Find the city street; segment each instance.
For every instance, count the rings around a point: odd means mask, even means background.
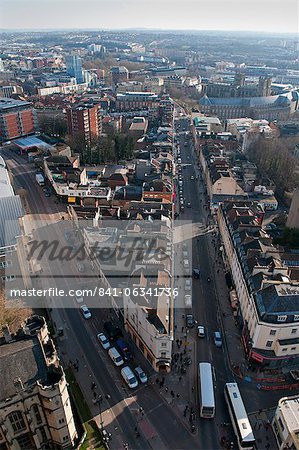
[[[111,448],[122,448],[122,443],[127,442],[130,448],[143,449],[149,448],[196,449],[217,449],[223,432],[222,423],[230,422],[223,394],[224,383],[235,380],[230,366],[222,323],[222,313],[218,296],[227,296],[219,277],[224,278],[222,267],[217,265],[212,232],[192,239],[192,255],[191,268],[200,268],[200,280],[193,279],[192,288],[193,314],[199,325],[204,325],[206,329],[206,337],[200,340],[196,335],[196,327],[191,330],[188,337],[194,348],[196,357],[186,375],[185,390],[181,403],[188,402],[196,408],[196,433],[193,435],[181,412],[173,403],[169,403],[156,387],[156,376],[136,348],[136,361],[150,374],[150,382],[148,386],[139,386],[136,390],[129,392],[122,381],[118,370],[96,340],[96,334],[103,330],[103,323],[109,314],[107,310],[92,310],[93,318],[89,321],[85,321],[80,314],[76,303],[73,299],[74,309],[61,304],[52,310],[52,318],[58,328],[62,327],[65,335],[59,339],[59,351],[66,366],[70,360],[79,359],[80,365],[77,377],[86,398],[100,423],[103,415],[104,426],[112,435]],[[2,154],[13,173],[16,187],[26,189],[28,205],[30,209],[30,221],[34,230],[34,221],[38,221],[42,227],[59,220],[65,212],[65,206],[54,202],[54,197],[45,200],[43,190],[36,184],[33,166],[27,163],[25,158],[5,149]],[[192,140],[185,146],[186,136],[182,133],[179,138],[181,151],[183,183],[185,206],[189,201],[192,206],[179,215],[179,219],[199,223],[208,224],[207,211],[204,207],[204,186],[200,178],[192,148]],[[197,364],[202,361],[211,362],[215,370],[215,380],[216,414],[213,420],[199,419],[198,406]],[[275,405],[276,395],[259,392],[254,385],[242,381],[240,386],[248,412],[259,410],[261,404],[266,407]],[[57,264],[48,266],[51,275],[48,280],[59,287],[73,287],[75,279],[79,286],[86,282],[78,271],[75,263],[71,262],[66,268],[63,264],[59,267],[60,278],[54,277],[57,273]],[[104,400],[100,410],[98,406],[93,404],[90,386],[93,380],[97,386],[97,393],[104,397],[108,393],[110,398]],[[175,314],[177,333],[174,339],[183,337],[180,328],[185,323],[183,316],[191,310],[176,309]],[[224,342],[223,348],[217,348],[214,344],[212,335],[215,330],[221,330]],[[234,440],[233,430],[228,427],[225,431],[226,436]],[[182,128],[189,129],[189,120],[182,119]],[[166,384],[171,385],[171,375],[166,377]],[[136,426],[141,436],[136,440]],[[145,415],[138,413],[141,407]]]

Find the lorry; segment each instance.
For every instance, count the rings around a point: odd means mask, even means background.
[[[37,173],[35,177],[36,177],[36,179],[37,183],[41,186],[44,186],[45,185],[45,181],[44,177],[41,173]]]

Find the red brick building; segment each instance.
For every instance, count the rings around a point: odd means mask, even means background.
[[[24,101],[16,100],[9,98],[0,98],[0,140],[1,142],[28,135],[33,134],[36,130],[36,120],[34,110],[31,103]]]
[[[83,103],[79,103],[74,105],[67,109],[67,118],[68,132],[72,137],[79,136],[84,136],[86,142],[90,142],[91,139],[100,135],[102,130],[102,122],[100,114],[100,106],[91,104]]]

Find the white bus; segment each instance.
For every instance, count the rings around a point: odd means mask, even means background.
[[[234,431],[238,441],[238,445],[239,449],[251,449],[255,448],[255,439],[253,433],[252,428],[247,415],[242,399],[237,383],[226,383],[224,389],[224,394],[225,398],[228,408]]]
[[[198,385],[199,391],[199,396],[200,416],[203,418],[213,418],[215,414],[215,409],[214,386],[212,368],[211,364],[207,362],[202,362],[198,365],[199,387]]]

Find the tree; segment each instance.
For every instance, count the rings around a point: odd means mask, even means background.
[[[282,195],[286,191],[292,190],[299,184],[295,173],[296,165],[296,160],[291,151],[287,142],[281,138],[267,139],[262,134],[248,149],[248,158],[255,163],[261,173],[272,179],[276,185],[278,193]]]

